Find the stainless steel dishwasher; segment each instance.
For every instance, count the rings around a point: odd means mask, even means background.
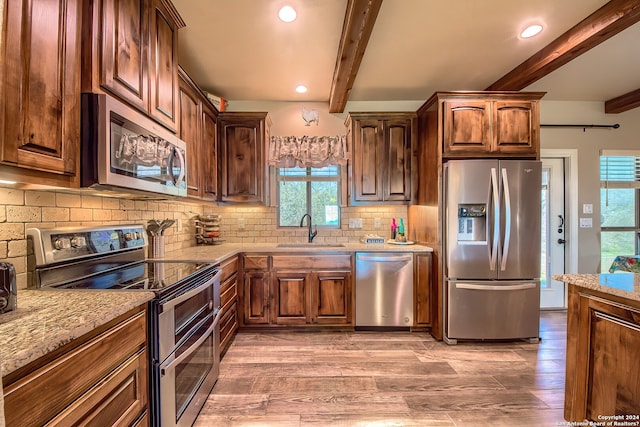
[[[356,329],[379,328],[407,329],[413,325],[413,253],[369,252],[357,252],[355,269],[356,281]]]

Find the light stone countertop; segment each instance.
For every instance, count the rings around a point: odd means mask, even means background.
[[[0,315],[0,371],[6,375],[18,369],[142,304],[154,298],[153,292],[128,291],[54,290],[29,290],[18,290],[18,310]],[[346,243],[341,247],[309,244],[309,247],[279,248],[277,244],[257,243],[225,243],[220,245],[201,245],[167,253],[163,260],[208,262],[217,263],[229,257],[243,252],[288,253],[325,253],[366,251],[405,252],[433,252],[431,247],[416,244],[409,245]]]
[[[587,289],[595,290],[603,293],[617,296],[626,299],[640,302],[640,274],[626,273],[599,274],[572,274],[554,275],[553,278],[560,281]]]
[[[357,252],[374,252],[378,251],[391,252],[434,252],[431,247],[418,244],[408,245],[380,244],[348,243],[344,243],[342,247],[330,246],[326,246],[311,244],[300,247],[279,247],[278,244],[264,243],[225,243],[218,245],[201,245],[165,253],[165,257],[156,259],[179,261],[189,261],[210,262],[215,263],[220,262],[229,257],[243,252],[250,253],[258,253],[262,252],[269,253],[325,253],[346,252],[350,253]]]
[[[16,370],[104,324],[134,308],[139,306],[154,298],[154,293],[146,291],[104,291],[70,290],[18,290],[18,309],[0,315],[0,370],[4,376]]]

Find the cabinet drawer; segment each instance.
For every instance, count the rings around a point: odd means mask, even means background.
[[[147,354],[146,349],[142,349],[135,355],[130,358],[96,386],[90,390],[66,409],[47,425],[53,426],[88,425],[100,426],[131,425],[147,407],[147,391],[148,387],[147,374]]]
[[[227,281],[223,287],[225,288],[221,290],[221,310],[224,314],[229,308],[236,300],[237,296],[237,282],[236,278],[232,278],[231,280]]]
[[[244,255],[244,269],[247,270],[255,269],[264,270],[268,269],[269,262],[269,256],[264,256]]]
[[[307,270],[324,269],[351,269],[351,255],[315,255],[297,256],[299,255],[289,256],[273,256],[273,269],[303,269]]]
[[[233,303],[227,312],[223,314],[220,325],[220,337],[221,349],[225,349],[233,335],[234,332],[238,329],[237,312],[237,307],[235,303]]]
[[[238,258],[239,257],[235,256],[222,263],[220,267],[221,273],[221,283],[223,283],[234,274],[237,273],[238,267]]]
[[[135,314],[80,346],[75,348],[6,387],[4,391],[5,406],[13,409],[5,414],[7,425],[41,425],[50,420],[93,387],[120,365],[146,345],[146,310]],[[42,398],[43,390],[47,390],[46,399]]]

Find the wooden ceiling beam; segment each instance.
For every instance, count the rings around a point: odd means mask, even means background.
[[[611,0],[599,9],[546,46],[488,87],[486,90],[504,90],[519,91],[569,62],[594,47],[618,33],[640,21],[640,0]]]
[[[383,0],[349,0],[347,6],[337,58],[333,76],[329,101],[329,113],[339,113],[343,112],[347,102],[364,54],[379,11]]]
[[[605,101],[605,114],[615,114],[624,112],[635,108],[640,107],[640,88],[630,92],[612,99]]]

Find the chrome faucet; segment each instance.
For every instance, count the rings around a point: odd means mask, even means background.
[[[315,231],[312,232],[312,220],[310,215],[308,214],[304,214],[302,218],[301,217],[300,227],[304,227],[304,223],[305,217],[308,217],[308,243],[312,243],[313,239],[317,234],[317,226],[315,227]]]

